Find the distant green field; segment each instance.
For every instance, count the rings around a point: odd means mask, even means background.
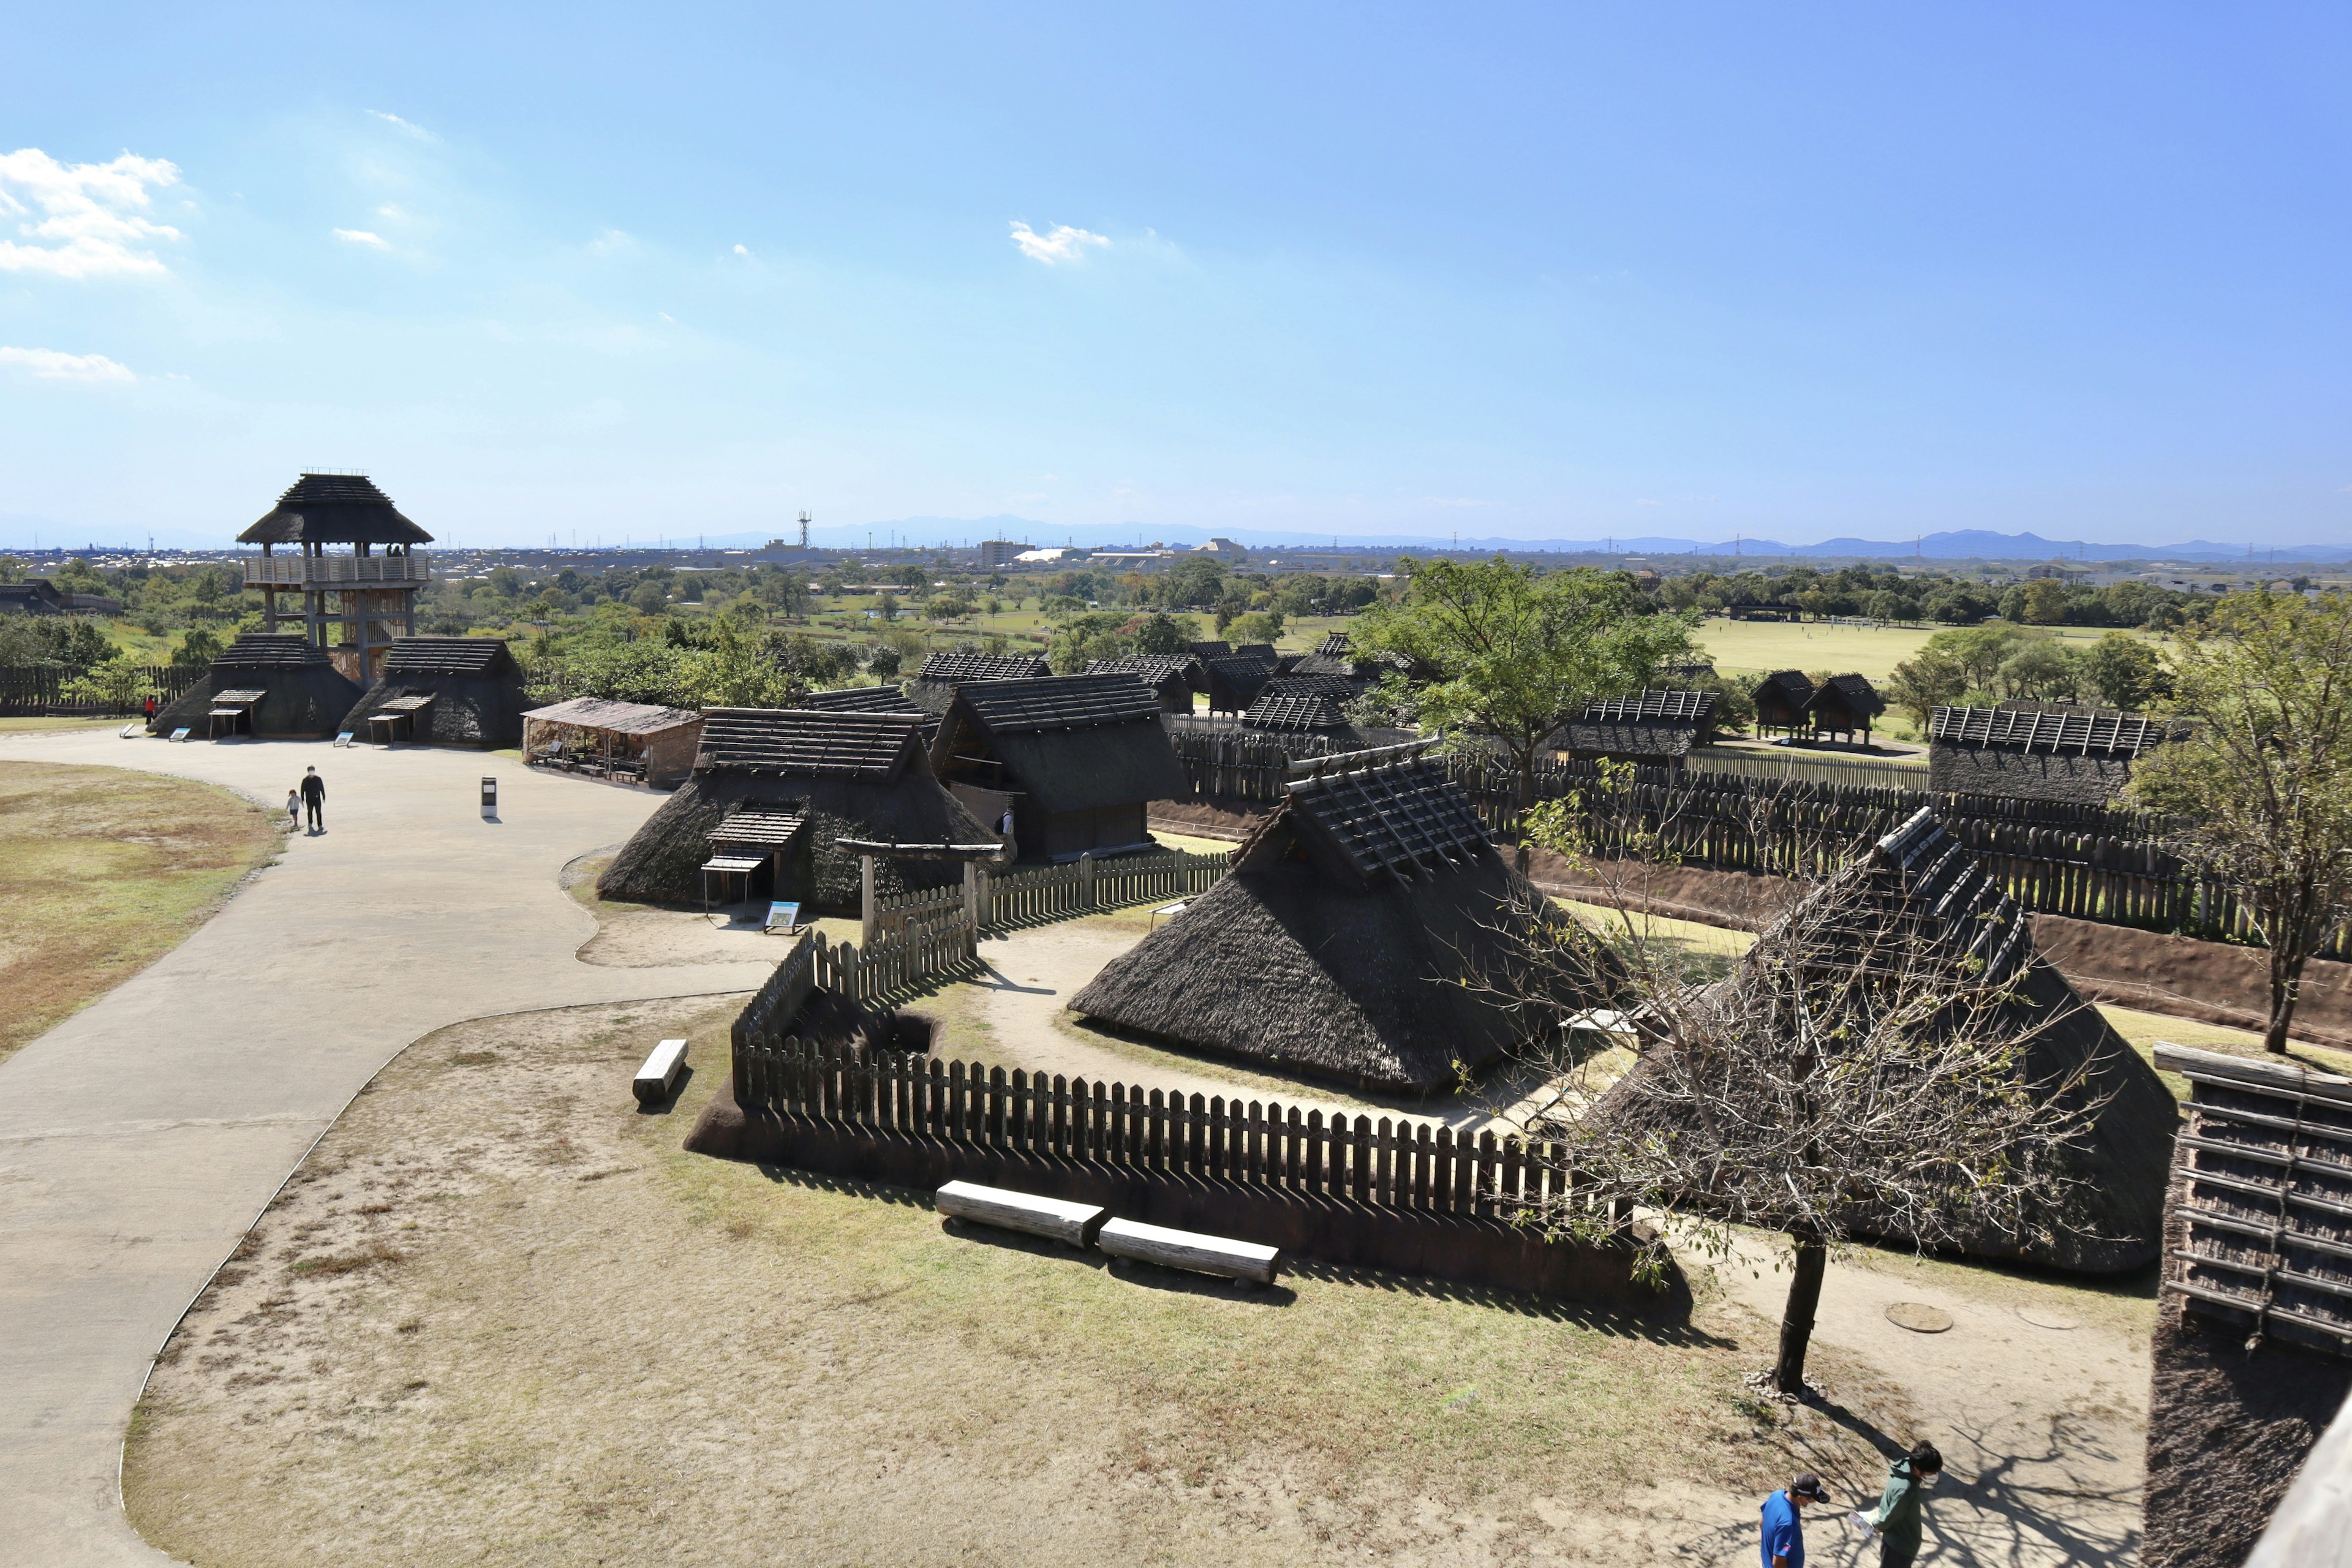
[[[1702,626],[1698,638],[1722,673],[1760,673],[1787,668],[1862,674],[1876,683],[1891,678],[1895,665],[1913,657],[1937,628],[1866,627],[1809,623],[1738,622],[1710,617]],[[2103,629],[2068,628],[2055,631],[2062,640],[2086,647],[2106,633]]]

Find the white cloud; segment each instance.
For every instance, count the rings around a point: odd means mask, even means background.
[[[337,227],[331,230],[335,237],[346,242],[378,249],[389,249],[389,244],[380,236],[371,231]]]
[[[98,383],[131,383],[138,378],[128,367],[101,354],[78,355],[53,350],[0,346],[0,363],[21,365],[29,374],[38,378]]]
[[[394,204],[387,203],[378,207],[375,212],[378,216],[395,221],[404,221],[409,216],[404,210]]]
[[[1105,237],[1066,225],[1057,226],[1045,235],[1036,234],[1026,222],[1015,221],[1011,224],[1011,237],[1014,245],[1024,256],[1048,266],[1084,260],[1088,247],[1108,247],[1112,242]]]
[[[586,247],[591,254],[601,256],[614,254],[633,247],[635,242],[633,236],[617,228],[607,228],[601,231]]]
[[[752,254],[746,245],[739,243],[733,247],[733,254],[748,258]]]
[[[142,216],[151,206],[149,187],[175,184],[180,171],[169,162],[138,157],[126,152],[106,164],[63,164],[37,148],[0,155],[0,219],[16,218],[16,233],[36,243],[0,240],[0,271],[44,272],[70,279],[128,275],[161,275],[168,269],[151,247],[156,240],[180,238],[180,231]]]
[[[390,112],[376,110],[368,110],[370,114],[405,133],[421,140],[431,142],[439,140],[434,134],[422,127]]]
[[[659,320],[666,323],[676,324],[676,319],[667,312],[656,310],[656,314]]]

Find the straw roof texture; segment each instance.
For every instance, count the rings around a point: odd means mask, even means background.
[[[426,543],[434,537],[397,510],[388,496],[363,475],[305,473],[281,495],[275,508],[238,535],[239,543]]]
[[[2028,917],[1927,809],[1924,809],[1776,920],[1741,962],[1751,965],[1790,929],[1808,931],[1824,987],[1849,984],[1869,953],[1923,952],[1950,967],[1956,986],[1995,983],[2008,993],[1996,1013],[2001,1026],[2029,1032],[2020,1076],[2026,1084],[2054,1084],[2082,1071],[2076,1095],[2084,1105],[2104,1101],[2075,1154],[2086,1184],[2068,1209],[2034,1216],[2050,1239],[1979,1232],[1961,1244],[1967,1255],[2026,1261],[2086,1272],[2115,1272],[2140,1267],[2158,1257],[2177,1108],[2152,1068],[2035,949]],[[1635,1101],[1629,1089],[1651,1064],[1645,1060],[1600,1100],[1600,1115],[1624,1115]],[[1876,1229],[1864,1219],[1858,1232],[1906,1241]]]
[[[931,765],[942,777],[969,777],[989,788],[1021,792],[1051,816],[1190,795],[1190,782],[1160,721],[1160,698],[1139,679],[1126,675],[1083,675],[968,685],[959,689],[932,744]],[[982,760],[997,765],[992,769],[975,769]]]
[[[523,714],[528,705],[523,675],[503,639],[422,636],[396,639],[386,652],[383,676],[345,715],[341,728],[365,738],[371,714],[405,710],[413,713],[411,741],[426,743],[495,749],[520,744]]]
[[[289,738],[332,737],[362,692],[359,687],[334,668],[325,649],[311,647],[300,634],[247,634],[240,635],[193,686],[159,712],[149,728],[152,733],[166,734],[185,726],[200,736],[207,733],[207,716],[216,694],[229,689],[261,690],[263,694],[250,710],[251,732],[257,736]]]
[[[797,705],[803,710],[831,711],[860,711],[902,713],[922,712],[896,683],[852,687],[807,693]]]
[[[814,909],[849,910],[859,903],[859,861],[835,843],[841,837],[906,842],[987,842],[995,839],[934,777],[921,746],[919,721],[914,715],[715,709],[709,713],[695,771],[631,838],[598,881],[601,897],[635,902],[692,905],[700,898],[699,870],[712,836],[731,816],[746,812],[805,817],[811,847],[807,886],[786,885],[774,896],[801,900]],[[883,891],[941,885],[961,879],[956,864],[884,860],[877,868]]]
[[[1717,698],[1711,692],[1662,689],[1589,704],[1580,718],[1561,726],[1547,740],[1547,746],[1584,757],[1596,756],[1668,763],[1679,762],[1709,729]]]
[[[1489,846],[1465,800],[1433,763],[1395,756],[1352,768],[1340,757],[1325,774],[1291,784],[1286,798],[1237,853],[1234,871],[1098,973],[1072,1001],[1073,1009],[1104,1024],[1205,1051],[1381,1088],[1432,1093],[1457,1081],[1456,1062],[1475,1069],[1523,1040],[1526,1022],[1462,980],[1486,972],[1534,932],[1547,904]]]

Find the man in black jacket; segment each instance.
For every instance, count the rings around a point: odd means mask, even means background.
[[[314,833],[324,831],[322,809],[324,791],[323,782],[317,773],[315,766],[307,769],[299,787],[302,800],[306,808],[309,830]]]

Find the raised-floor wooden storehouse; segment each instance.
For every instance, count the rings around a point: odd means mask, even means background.
[[[1468,801],[1419,744],[1323,758],[1313,773],[1285,784],[1285,798],[1236,851],[1232,873],[1109,964],[1070,1004],[1095,1022],[1195,1049],[1381,1089],[1434,1092],[1456,1082],[1456,1062],[1476,1069],[1525,1040],[1530,1021],[1465,981],[1503,966],[1546,926],[1562,942],[1581,940],[1492,847]],[[1609,965],[1595,951],[1590,1006],[1610,1003]]]
[[[1607,759],[1650,766],[1682,767],[1691,749],[1710,732],[1717,697],[1710,691],[1649,690],[1589,704],[1580,717],[1554,731],[1543,747],[1558,759],[1583,761]]]
[[[383,656],[394,639],[416,636],[415,596],[430,580],[429,562],[416,546],[432,542],[431,535],[399,511],[381,489],[363,474],[306,472],[279,499],[276,507],[238,535],[238,542],[260,545],[260,554],[240,562],[247,587],[263,594],[266,632],[277,632],[282,620],[298,623],[305,642],[323,650],[341,674],[365,688],[382,677]],[[280,595],[290,596],[300,607],[281,605]]]
[[[2066,706],[2023,703],[1992,708],[1942,707],[1932,710],[1929,725],[1928,786],[1934,791],[2096,805],[2111,804],[2121,795],[2137,758],[2179,735],[2173,723],[2135,713]]]
[[[1196,659],[1189,655],[1139,655],[1122,658],[1091,661],[1082,673],[1088,675],[1123,675],[1134,677],[1154,690],[1165,713],[1190,714],[1193,708]]]
[[[341,727],[357,739],[383,743],[409,742],[496,749],[520,745],[528,703],[522,672],[503,639],[457,637],[417,637],[396,639],[383,654],[383,677],[349,712]]]
[[[2352,1383],[2352,1080],[2284,1056],[2252,1058],[2158,1044],[2156,1066],[2186,1078],[2192,1090],[2176,1150],[2166,1217],[2165,1257],[2151,1347],[2142,1562],[2151,1568],[2239,1568],[2305,1465],[2332,1419],[2341,1427]],[[2346,1525],[2305,1519],[2309,1546],[2347,1538]],[[2282,1553],[2277,1563],[2326,1561]]]
[[[1755,688],[1753,698],[1757,711],[1756,727],[1759,736],[1777,732],[1791,736],[1810,727],[1809,709],[1816,689],[1811,679],[1801,670],[1772,671]]]
[[[907,689],[907,695],[919,708],[934,716],[944,712],[952,700],[956,690],[964,684],[1042,678],[1051,675],[1050,664],[1040,655],[994,655],[973,652],[929,654]]]
[[[1840,1026],[1861,1027],[1874,987],[1884,1005],[1892,974],[1935,977],[1903,993],[1915,1002],[1940,991],[1997,1037],[2022,1044],[2014,1086],[2036,1094],[2062,1093],[2091,1117],[2071,1154],[2080,1184],[2062,1206],[2042,1208],[2014,1235],[1980,1228],[1959,1242],[1964,1253],[2103,1274],[2141,1268],[2158,1257],[2167,1174],[2177,1116],[2172,1096],[2142,1058],[2037,950],[2028,914],[1924,808],[1775,918],[1741,959],[1735,975],[1693,1005],[1736,1008],[1738,1027],[1780,1039],[1793,1054],[1822,1050],[1825,1014]],[[1662,1040],[1599,1102],[1598,1112],[1670,1140],[1696,1128],[1690,1104],[1655,1091],[1669,1077],[1664,1054],[1682,1047]],[[1859,1234],[1908,1243],[1864,1211],[1851,1216]]]
[[[1869,742],[1873,722],[1885,709],[1885,700],[1864,676],[1850,673],[1832,676],[1814,689],[1806,706],[1806,718],[1816,738],[1835,735],[1849,744],[1858,731],[1864,744]]]
[[[1190,782],[1161,724],[1158,695],[1130,675],[1080,675],[962,686],[941,722],[930,753],[934,770],[982,822],[995,827],[1010,809],[1021,859],[1063,860],[1150,847],[1146,803],[1189,796]]]
[[[210,664],[204,675],[157,715],[148,727],[152,733],[169,736],[184,728],[197,740],[238,735],[270,738],[331,739],[362,691],[332,665],[327,650],[295,634],[247,633],[240,636]]]
[[[713,859],[761,858],[769,864],[751,892],[827,910],[855,910],[860,904],[860,858],[839,847],[838,839],[969,845],[995,839],[933,776],[919,715],[800,710],[707,710],[691,776],[630,839],[598,881],[603,898],[636,902],[694,906],[704,897],[705,866]],[[958,862],[889,859],[877,863],[877,891],[946,884],[962,876]]]
[[[583,696],[524,712],[522,750],[526,764],[662,788],[683,780],[693,766],[704,719],[699,711]]]

